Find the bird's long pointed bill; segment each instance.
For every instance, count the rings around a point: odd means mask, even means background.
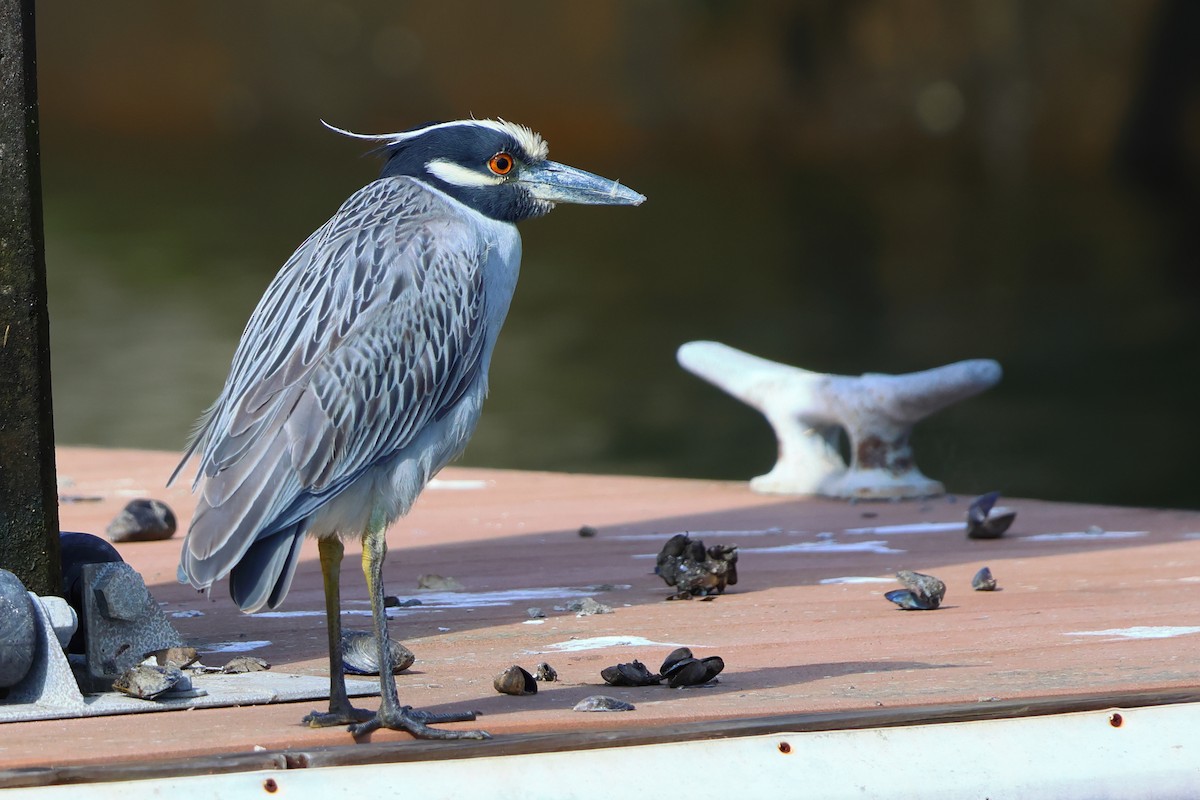
[[[548,161],[531,170],[527,169],[519,181],[527,186],[535,198],[548,202],[602,205],[639,205],[646,200],[645,196],[630,189],[613,180],[555,162]]]

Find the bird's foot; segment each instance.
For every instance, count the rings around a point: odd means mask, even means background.
[[[359,724],[351,724],[348,729],[356,739],[364,736],[380,728],[385,728],[406,732],[419,739],[470,739],[479,740],[491,738],[485,730],[446,730],[428,727],[432,724],[468,721],[474,721],[479,713],[474,711],[442,714],[434,714],[413,709],[411,706],[403,706],[394,712],[382,707],[373,717]]]
[[[369,721],[374,717],[374,713],[367,709],[360,709],[348,705],[343,709],[336,709],[331,707],[328,712],[312,711],[304,717],[301,724],[311,728],[335,727],[358,724]]]

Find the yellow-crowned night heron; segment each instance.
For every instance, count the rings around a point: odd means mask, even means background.
[[[472,714],[434,717],[399,706],[393,676],[381,656],[381,705],[376,715],[352,707],[346,693],[340,644],[339,568],[343,552],[342,537],[360,536],[378,652],[389,653],[382,575],[388,525],[408,511],[430,478],[463,450],[474,429],[486,392],[489,361],[517,281],[522,243],[514,223],[549,212],[559,202],[604,205],[637,205],[645,197],[612,181],[547,160],[548,145],[530,129],[503,121],[466,120],[427,125],[401,133],[373,136],[342,133],[379,142],[387,160],[379,178],[358,191],[292,255],[269,286],[246,327],[221,394],[201,420],[176,475],[194,453],[199,457],[197,508],[181,553],[180,578],[202,589],[228,574],[232,598],[246,612],[280,605],[289,589],[305,534],[317,537],[325,592],[331,675],[329,711],[305,718],[313,726],[349,724],[355,736],[386,726],[427,738],[482,738],[485,732],[431,729],[430,722],[475,718]]]

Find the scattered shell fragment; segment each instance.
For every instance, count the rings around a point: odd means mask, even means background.
[[[983,566],[974,576],[971,582],[972,588],[976,591],[994,591],[997,587],[997,583],[988,566]]]
[[[542,662],[537,665],[534,679],[543,682],[552,682],[557,681],[558,677],[556,670],[546,662]]]
[[[199,654],[195,648],[188,646],[178,646],[157,650],[147,654],[147,658],[153,657],[159,666],[173,666],[182,670],[194,664],[199,658]]]
[[[354,675],[378,675],[380,668],[379,650],[374,635],[365,631],[343,631],[341,641],[344,673]],[[402,644],[389,638],[389,660],[392,674],[401,672],[411,666],[415,660],[414,654]]]
[[[659,684],[663,679],[661,675],[653,673],[640,661],[635,660],[629,663],[622,663],[604,668],[601,672],[601,676],[607,684],[615,686],[647,686]]]
[[[582,700],[573,707],[574,712],[598,712],[631,711],[637,708],[632,704],[607,695],[593,695]]]
[[[435,591],[443,591],[456,592],[465,590],[465,586],[461,582],[454,578],[430,573],[421,575],[418,579],[417,586],[418,590]]]
[[[385,596],[384,603],[385,608],[406,608],[424,605],[420,599],[412,598],[401,600],[395,596]]]
[[[107,526],[106,533],[111,542],[137,542],[170,539],[178,529],[175,515],[168,505],[156,499],[140,498],[129,502]]]
[[[527,616],[531,619],[541,619],[547,617],[543,609],[539,607],[530,607],[526,609]]]
[[[261,658],[250,656],[238,656],[231,659],[221,668],[221,672],[227,674],[239,674],[269,670],[271,666],[269,662]]]
[[[939,607],[944,597],[946,588],[944,582],[932,576],[907,570],[901,570],[896,573],[896,577],[905,585],[905,590],[896,590],[885,593],[885,598],[906,610],[933,610]]]
[[[582,538],[591,538],[597,536],[597,529],[588,525],[582,525],[578,531],[578,535]]]
[[[179,668],[171,666],[161,666],[154,664],[142,663],[129,668],[113,682],[113,689],[129,696],[141,699],[153,699],[173,689],[181,690],[190,688],[190,684]]]
[[[575,611],[577,617],[582,617],[601,614],[613,613],[613,607],[600,603],[591,597],[587,597],[580,600],[574,600],[567,602],[564,606],[567,611]]]
[[[519,696],[537,694],[537,682],[528,671],[517,665],[512,665],[494,678],[494,687],[499,693]]]
[[[1015,520],[1016,511],[1006,507],[994,506],[1000,495],[997,490],[977,497],[969,506],[967,514],[966,532],[969,539],[994,539],[1002,537]]]
[[[673,536],[666,542],[657,557],[655,571],[668,585],[676,587],[679,591],[667,599],[685,599],[723,593],[727,585],[737,584],[737,546],[716,545],[706,548],[701,540],[692,540],[685,532]]]

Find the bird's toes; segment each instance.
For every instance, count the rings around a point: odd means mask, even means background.
[[[431,727],[426,722],[433,721],[443,722],[450,721],[459,721],[474,718],[474,713],[459,715],[429,715],[407,708],[396,711],[382,709],[372,718],[360,724],[350,726],[349,730],[356,739],[376,730],[382,728],[406,732],[418,739],[447,740],[481,740],[491,738],[490,734],[481,730],[450,730]]]

